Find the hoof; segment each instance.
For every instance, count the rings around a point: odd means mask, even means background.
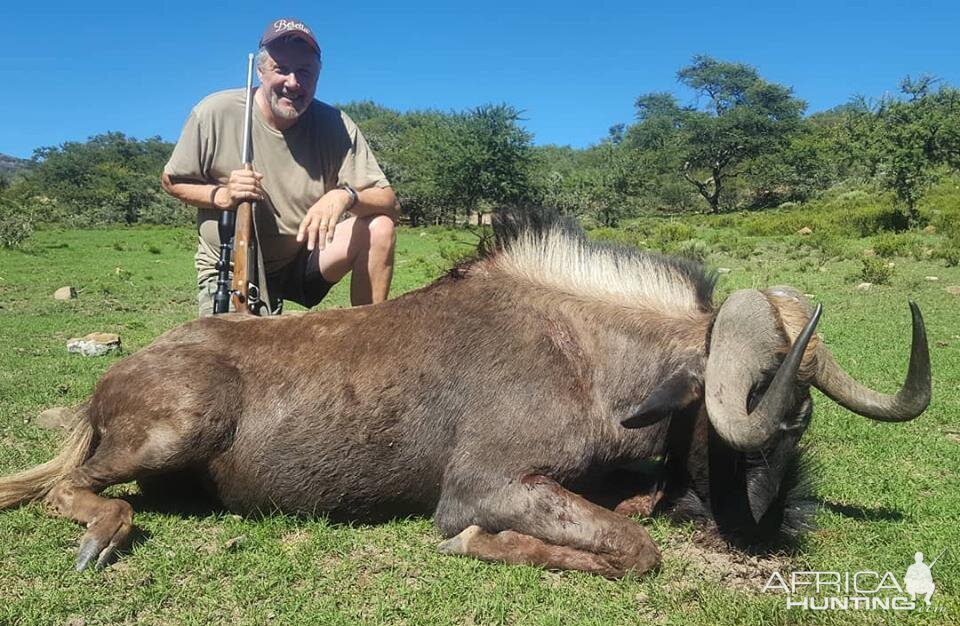
[[[114,560],[117,554],[118,542],[114,541],[107,542],[92,536],[88,533],[81,540],[75,564],[76,571],[84,571],[93,561],[95,569],[102,570]]]
[[[460,555],[467,554],[470,541],[479,534],[483,532],[479,526],[475,525],[471,525],[455,536],[442,542],[438,546],[438,550],[441,554],[454,555]]]

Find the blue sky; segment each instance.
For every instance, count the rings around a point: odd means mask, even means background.
[[[960,28],[960,4],[954,1],[918,2],[691,2],[503,2],[495,0],[466,4],[443,2],[260,2],[202,2],[42,2],[8,5],[0,22],[6,57],[0,68],[0,152],[28,158],[34,149],[116,130],[141,138],[156,135],[174,141],[191,106],[209,92],[243,84],[246,52],[254,50],[266,22],[281,16],[299,17],[318,33],[325,65],[316,97],[329,103],[368,99],[396,109],[464,109],[487,103],[507,102],[524,111],[525,125],[539,144],[591,145],[604,137],[612,124],[632,121],[634,98],[649,91],[673,91],[686,103],[693,97],[676,83],[676,71],[698,53],[754,65],[766,79],[790,86],[817,112],[845,102],[855,93],[874,98],[895,90],[902,76],[929,73],[960,87],[960,48],[954,43]]]

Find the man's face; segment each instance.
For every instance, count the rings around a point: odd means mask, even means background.
[[[258,75],[272,111],[277,118],[286,119],[295,119],[307,109],[313,99],[319,74],[319,63],[316,53],[303,41],[296,39],[284,39],[268,46],[269,55],[258,68]]]

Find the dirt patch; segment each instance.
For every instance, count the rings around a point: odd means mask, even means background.
[[[667,564],[679,568],[679,579],[688,583],[696,584],[701,581],[715,582],[729,589],[759,593],[773,572],[793,571],[798,566],[795,559],[785,554],[753,555],[732,549],[707,531],[698,531],[688,540],[678,538],[661,546],[662,553]]]

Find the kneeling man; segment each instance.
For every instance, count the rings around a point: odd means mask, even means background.
[[[292,300],[310,308],[320,302],[332,285],[352,270],[351,299],[353,306],[385,301],[392,278],[395,224],[399,209],[396,197],[358,127],[346,114],[313,98],[321,67],[321,52],[312,31],[298,20],[280,19],[269,24],[262,37],[256,63],[260,86],[255,90],[252,126],[254,172],[242,169],[242,139],[244,119],[244,89],[217,92],[203,99],[191,112],[161,179],[165,190],[179,200],[197,207],[199,237],[197,255],[199,315],[212,314],[220,246],[218,224],[220,212],[232,210],[246,199],[259,202],[257,225],[273,310],[279,310],[283,300]],[[342,220],[348,210],[353,217]]]

